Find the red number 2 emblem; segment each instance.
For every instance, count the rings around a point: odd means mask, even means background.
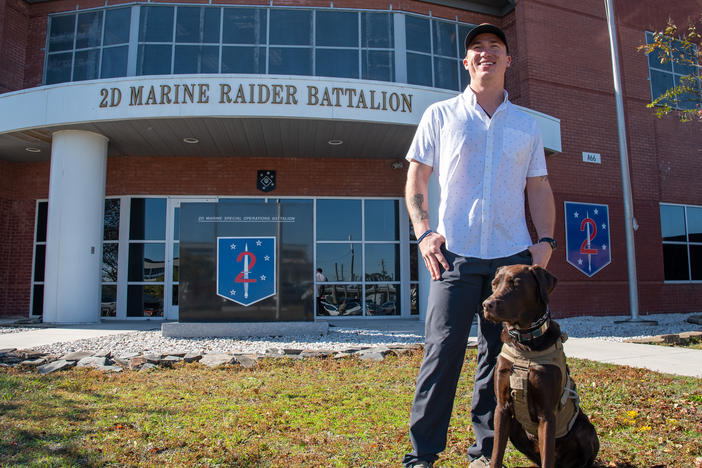
[[[591,248],[591,242],[595,237],[597,232],[597,228],[594,220],[590,218],[587,218],[582,221],[581,225],[580,230],[583,231],[587,230],[588,237],[584,240],[581,246],[580,251],[581,254],[590,254],[597,255],[599,250]],[[592,230],[588,229],[591,225]]]
[[[243,257],[246,256],[250,258],[250,263],[245,263],[245,269],[236,276],[235,281],[237,283],[253,283],[257,281],[255,278],[244,278],[244,274],[249,272],[252,269],[256,262],[256,258],[254,254],[248,251],[244,251],[239,254],[237,258],[237,262],[241,262]]]

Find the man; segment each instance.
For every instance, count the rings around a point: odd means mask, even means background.
[[[424,359],[419,372],[411,414],[410,437],[414,450],[403,459],[405,466],[430,467],[444,449],[457,384],[474,315],[479,314],[478,359],[471,410],[476,441],[468,450],[472,468],[488,466],[493,444],[493,416],[496,405],[493,386],[493,371],[501,346],[499,325],[486,321],[480,313],[482,301],[490,294],[491,282],[498,267],[509,264],[532,263],[547,267],[555,243],[552,239],[555,219],[555,206],[547,175],[544,152],[539,132],[533,119],[513,106],[508,100],[504,86],[505,72],[512,62],[504,32],[494,25],[481,24],[466,36],[466,55],[463,63],[471,78],[470,84],[460,96],[431,105],[424,114],[407,155],[410,162],[406,187],[406,201],[422,257],[432,278],[428,302]],[[429,177],[434,171],[439,183],[439,211],[436,232],[431,230],[427,202]],[[540,239],[533,245],[527,228],[524,210],[525,187],[532,219]]]

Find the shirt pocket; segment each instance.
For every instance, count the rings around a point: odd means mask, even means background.
[[[528,168],[533,140],[532,136],[528,133],[514,128],[505,128],[503,134],[502,149],[502,159],[518,165],[523,165],[525,170]]]

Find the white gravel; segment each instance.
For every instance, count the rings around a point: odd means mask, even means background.
[[[34,330],[36,328],[24,327],[6,327],[2,326],[1,328],[0,326],[0,334],[3,334],[16,333]]]
[[[179,339],[162,337],[160,331],[141,331],[55,344],[33,348],[37,351],[53,354],[58,354],[75,351],[95,351],[108,350],[117,355],[136,352],[166,353],[170,352],[229,353],[262,353],[271,348],[288,348],[308,350],[327,350],[338,351],[350,348],[423,343],[424,339],[423,323],[409,324],[404,320],[401,325],[402,332],[373,329],[373,322],[369,321],[367,325],[356,328],[342,324],[330,328],[329,334],[323,337],[291,336],[240,339],[222,338],[197,338]],[[593,317],[593,316],[558,319],[561,328],[574,338],[595,338],[613,341],[622,341],[629,338],[645,337],[689,331],[702,331],[702,326],[685,321],[691,314],[660,314],[641,317],[647,320],[655,320],[659,323],[655,326],[632,323],[616,324],[614,320],[621,320],[629,317]],[[7,328],[2,327],[0,333],[6,333]],[[475,325],[471,334],[475,336]]]

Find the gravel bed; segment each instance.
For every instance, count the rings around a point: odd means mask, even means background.
[[[368,323],[367,328],[353,328],[340,325],[329,329],[328,335],[322,337],[304,336],[288,336],[240,339],[224,338],[164,338],[159,331],[141,331],[55,344],[33,348],[37,351],[53,354],[58,354],[76,351],[93,351],[110,350],[114,354],[124,354],[132,352],[149,352],[165,354],[169,352],[226,353],[263,353],[272,348],[288,348],[308,350],[321,350],[340,351],[352,348],[421,343],[424,341],[423,326],[419,323],[411,327],[403,326],[406,331],[396,332],[368,329],[372,327],[372,323]],[[625,319],[628,317],[580,317],[557,319],[562,329],[572,338],[594,338],[613,341],[623,341],[627,339],[679,333],[687,331],[702,331],[702,327],[685,321],[691,314],[661,314],[641,317],[659,322],[656,326],[631,323],[615,324],[615,320]],[[14,328],[10,332],[32,330]],[[8,332],[6,328],[0,328],[0,333]]]
[[[26,327],[6,327],[2,326],[1,328],[0,326],[0,335],[3,334],[16,333],[34,330],[36,330],[36,328]]]

